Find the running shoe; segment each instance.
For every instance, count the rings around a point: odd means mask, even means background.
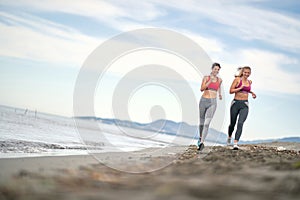
[[[201,142],[201,138],[199,138],[197,144],[198,148],[199,147]]]
[[[239,147],[236,143],[235,145],[234,143],[233,150],[239,150]]]
[[[228,138],[227,141],[227,146],[230,146],[231,144],[231,138]]]
[[[204,147],[204,143],[200,143],[197,150],[202,151],[203,150],[205,146]]]

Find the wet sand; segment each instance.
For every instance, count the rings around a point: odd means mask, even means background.
[[[141,151],[137,154],[122,154],[106,153],[96,156],[103,162],[120,170],[116,170],[101,163],[92,156],[87,155],[75,156],[47,157],[6,159],[0,159],[0,199],[74,199],[94,200],[101,199],[176,199],[220,199],[231,200],[270,199],[295,200],[300,198],[300,143],[271,143],[269,144],[242,145],[240,150],[234,151],[229,147],[218,146],[214,147],[206,147],[203,152],[199,153],[194,145],[187,147],[169,147],[162,150],[156,151],[150,149]],[[137,172],[130,173],[124,171]]]

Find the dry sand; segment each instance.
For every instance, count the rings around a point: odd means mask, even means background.
[[[156,151],[149,149],[133,154],[106,153],[97,155],[101,161],[114,166],[122,171],[110,168],[102,164],[92,156],[87,155],[83,156],[40,157],[32,158],[0,159],[0,199],[26,199],[30,200],[41,199],[68,199],[72,200],[115,199],[149,200],[156,199],[212,199],[235,200],[270,199],[287,200],[300,199],[300,143],[269,143],[271,144],[248,145],[241,145],[240,151],[234,151],[227,147],[207,147],[199,154],[195,146],[183,147],[171,147]],[[152,170],[152,172],[138,173],[128,173],[123,171],[139,172]],[[283,147],[287,150],[278,150],[278,147]]]

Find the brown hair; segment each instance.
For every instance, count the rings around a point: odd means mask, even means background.
[[[216,66],[218,66],[221,70],[221,67],[219,63],[213,63],[211,69],[212,69]]]

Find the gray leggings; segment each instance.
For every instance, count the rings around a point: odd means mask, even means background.
[[[199,105],[200,118],[199,133],[201,140],[203,143],[208,133],[208,129],[211,121],[213,117],[217,106],[217,102],[216,98],[207,98],[201,97]]]
[[[234,130],[234,129],[238,115],[239,115],[236,133],[235,134],[235,140],[239,141],[240,137],[241,137],[243,125],[245,121],[247,118],[249,108],[248,107],[248,100],[236,100],[234,99],[231,104],[230,113],[230,124],[228,130],[228,136],[231,137]]]

